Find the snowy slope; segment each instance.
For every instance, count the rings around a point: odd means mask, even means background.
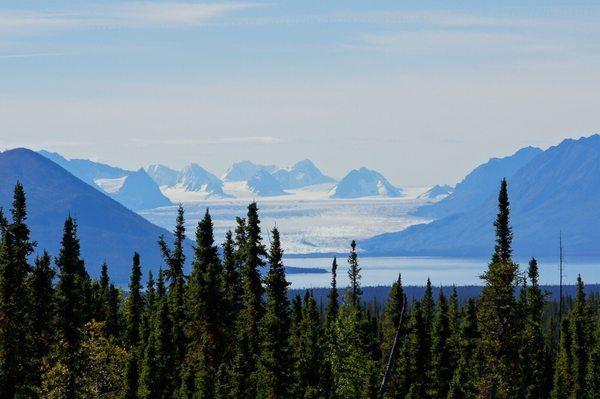
[[[273,175],[279,182],[283,188],[287,188],[292,189],[305,187],[310,185],[333,182],[336,180],[327,176],[326,176],[316,167],[312,161],[307,159],[297,163],[290,168],[280,169],[274,172]]]
[[[266,165],[256,164],[250,161],[246,160],[239,162],[235,163],[231,166],[228,169],[221,179],[224,181],[247,181],[255,175],[260,171],[265,171],[269,173],[272,173],[279,169],[276,165]]]
[[[382,176],[379,172],[362,167],[351,171],[331,190],[329,197],[337,199],[345,199],[367,197],[398,197],[402,195],[402,190],[391,185],[386,178]]]
[[[154,164],[148,166],[146,170],[147,174],[161,187],[165,186],[170,187],[174,186],[177,182],[179,172],[161,164]]]

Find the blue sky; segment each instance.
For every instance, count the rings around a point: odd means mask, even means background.
[[[525,145],[550,146],[567,137],[578,137],[599,131],[600,75],[600,6],[590,2],[504,2],[292,1],[181,2],[175,1],[20,1],[3,1],[0,5],[0,147],[24,146],[54,150],[71,157],[86,157],[130,168],[158,162],[177,167],[193,161],[220,175],[230,163],[244,159],[286,166],[304,158],[312,158],[324,171],[339,178],[349,169],[365,165],[378,170],[399,186],[455,182],[474,166],[492,156],[506,155]]]

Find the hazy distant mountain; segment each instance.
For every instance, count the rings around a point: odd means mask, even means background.
[[[276,165],[264,165],[256,164],[250,161],[244,161],[238,162],[230,166],[226,172],[223,177],[223,181],[246,181],[255,176],[258,172],[263,170],[269,173],[272,173],[279,169]]]
[[[148,166],[146,170],[147,174],[160,186],[165,186],[170,187],[174,186],[177,182],[179,172],[168,167],[160,164],[154,164]]]
[[[537,156],[542,153],[542,149],[531,147],[526,147],[509,156],[502,158],[493,158],[476,168],[471,172],[459,183],[456,186],[452,193],[442,200],[432,205],[427,205],[420,208],[415,212],[416,215],[435,218],[441,218],[453,214],[462,212],[477,205],[482,204],[490,195],[494,194],[498,187],[499,181],[503,178],[511,179],[514,174],[525,165]]]
[[[133,210],[138,210],[155,208],[165,206],[172,205],[171,201],[162,194],[160,190],[144,169],[140,168],[137,172],[132,172],[123,178],[123,182],[117,191],[108,194],[113,198],[129,208]]]
[[[28,216],[28,223],[31,229],[32,238],[38,242],[36,254],[46,249],[54,256],[58,255],[64,220],[69,214],[76,218],[79,226],[78,231],[81,242],[82,256],[93,275],[97,275],[101,264],[105,259],[109,265],[111,277],[121,284],[126,284],[130,275],[132,251],[140,252],[144,270],[155,269],[163,263],[156,241],[161,234],[169,235],[167,231],[154,225],[101,192],[82,181],[60,166],[41,155],[26,149],[15,149],[0,153],[0,205],[6,210],[10,209],[14,184],[19,180],[23,185],[27,194]]]
[[[418,196],[419,199],[440,200],[448,196],[453,191],[453,187],[446,185],[435,185],[422,194]]]
[[[256,174],[248,179],[247,184],[249,190],[255,195],[264,197],[269,196],[274,196],[283,195],[287,194],[282,188],[279,182],[269,173],[265,170],[259,170]]]
[[[41,149],[40,154],[56,163],[80,179],[91,185],[95,185],[94,180],[103,178],[110,179],[120,178],[130,173],[131,172],[121,168],[115,167],[105,164],[84,159],[68,159],[55,152],[49,152]]]
[[[379,172],[362,167],[351,171],[332,189],[329,197],[339,199],[348,199],[372,196],[391,197],[398,197],[402,195],[402,190],[391,185],[386,178],[382,176]]]
[[[516,256],[557,256],[559,230],[563,233],[566,254],[570,256],[600,256],[600,223],[595,222],[600,220],[600,136],[596,135],[578,140],[567,140],[537,155],[515,173],[508,181],[511,206],[511,219],[514,230],[514,248]],[[494,191],[479,204],[429,224],[413,226],[401,232],[380,235],[362,243],[362,247],[372,254],[433,255],[470,256],[491,254],[494,244],[494,230],[492,225],[497,209],[497,192],[500,182],[498,178]]]
[[[226,196],[223,192],[223,182],[216,176],[195,163],[193,163],[186,166],[178,173],[177,182],[175,187],[183,188],[186,191],[199,192],[203,192],[214,195],[221,196]]]
[[[83,181],[104,192],[132,210],[139,210],[171,205],[169,199],[162,194],[157,184],[141,169],[135,172],[112,166],[83,159],[66,159],[59,154],[41,150],[40,154],[56,163]]]
[[[334,182],[333,178],[326,176],[316,167],[312,161],[307,159],[297,163],[290,168],[280,169],[274,172],[273,175],[279,182],[283,188],[294,189],[316,184]]]

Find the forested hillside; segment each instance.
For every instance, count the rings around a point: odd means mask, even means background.
[[[512,259],[512,235],[507,183],[503,180],[498,198],[495,250],[481,278],[484,285],[478,297],[460,301],[455,289],[448,296],[440,289],[436,299],[429,281],[422,297],[407,301],[400,275],[393,285],[384,307],[363,300],[360,263],[353,240],[348,258],[351,285],[344,289],[336,285],[338,259],[332,261],[331,285],[326,305],[320,308],[311,290],[289,299],[279,232],[275,227],[264,241],[256,203],[249,204],[246,218],[238,218],[236,230],[229,232],[220,252],[213,238],[213,225],[209,211],[197,225],[191,275],[184,275],[186,233],[183,210],[180,206],[173,237],[158,241],[165,265],[156,275],[149,274],[142,285],[142,262],[133,247],[129,288],[123,291],[110,282],[108,265],[104,265],[99,280],[91,279],[81,258],[77,220],[67,217],[58,254],[41,253],[32,265],[28,260],[35,248],[27,224],[26,194],[22,185],[15,185],[12,209],[0,218],[0,398],[341,398],[597,398],[600,391],[600,297],[596,294],[586,295],[582,278],[578,278],[576,296],[550,302],[538,284],[537,261],[532,258],[524,272]],[[262,267],[269,268],[264,279],[259,272]]]

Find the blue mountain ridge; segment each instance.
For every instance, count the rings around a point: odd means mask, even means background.
[[[600,203],[600,136],[594,135],[576,140],[568,139],[538,154],[520,168],[508,179],[509,195],[511,203],[511,220],[514,231],[514,251],[521,256],[558,256],[558,238],[561,230],[564,238],[566,254],[574,256],[600,256]],[[361,247],[370,255],[405,255],[480,256],[492,253],[494,242],[493,220],[497,211],[497,193],[501,177],[495,175],[489,179],[496,178],[496,190],[479,203],[430,223],[412,226],[403,231],[378,235],[361,243]]]

